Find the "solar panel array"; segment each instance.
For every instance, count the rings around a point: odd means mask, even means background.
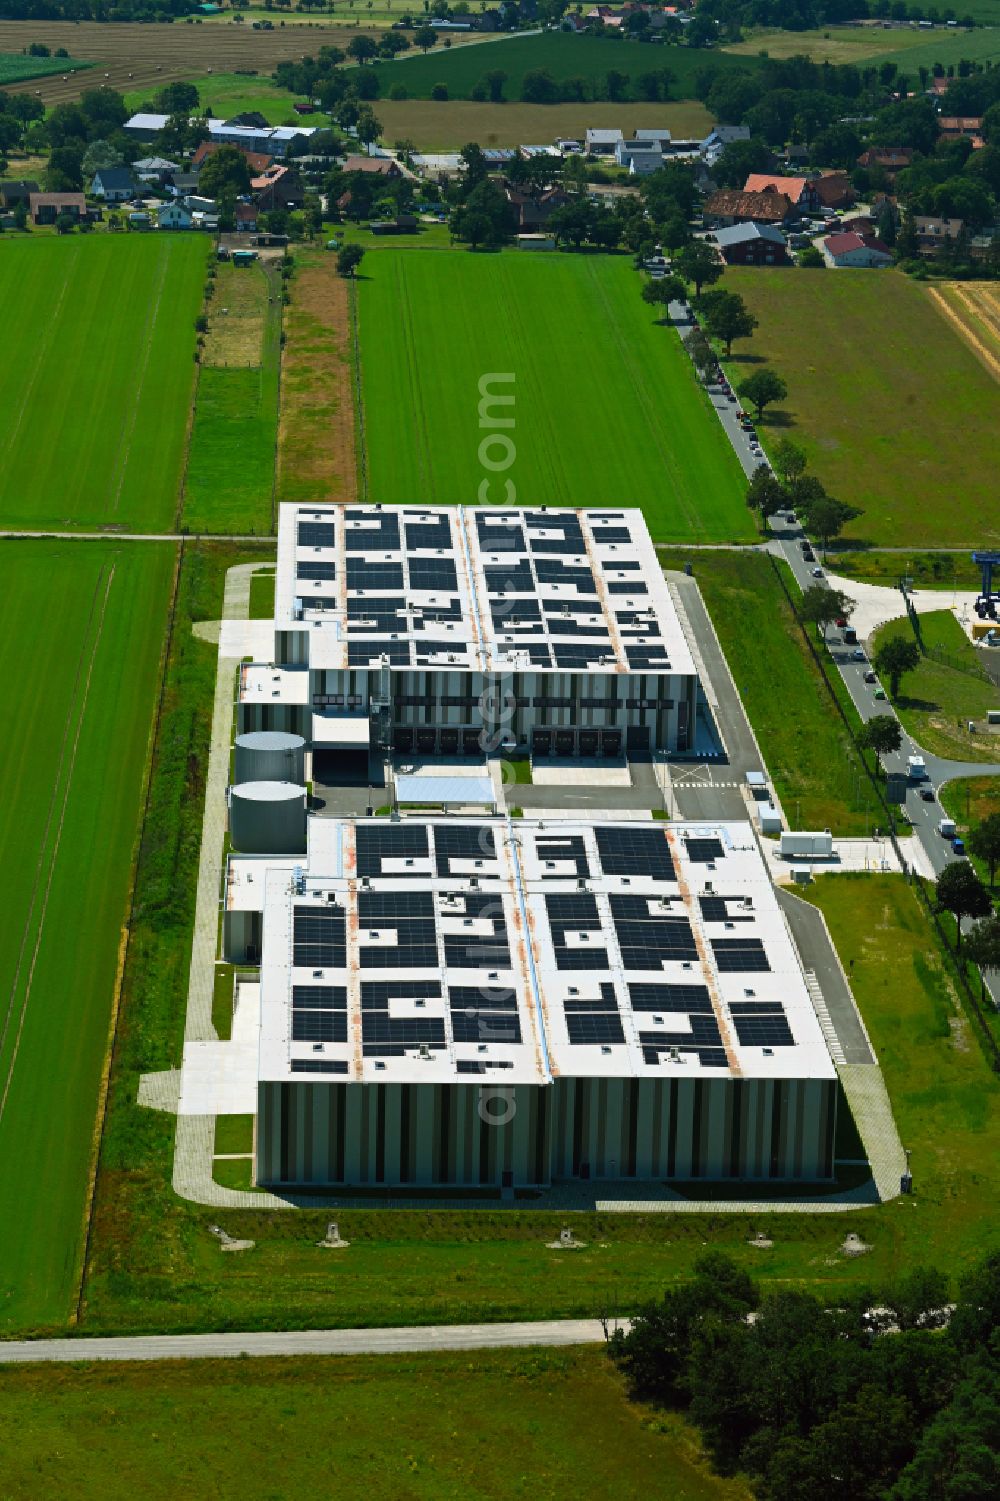
[[[300,519],[297,526],[297,542],[299,546],[324,547],[331,547],[335,545],[335,526],[333,521],[320,521]]]
[[[716,965],[720,973],[731,972],[755,972],[770,971],[770,966],[762,941],[758,938],[719,939],[711,939]]]
[[[296,905],[293,910],[293,962],[295,966],[319,969],[346,967],[346,916],[343,908],[335,905],[321,907],[310,905]]]
[[[544,899],[557,967],[561,969],[609,969],[609,957],[602,941],[595,944],[590,943],[589,934],[602,932],[602,924],[595,897],[589,894],[547,894]],[[569,934],[574,934],[574,943],[569,941]]]
[[[611,894],[610,906],[624,968],[628,970],[658,970],[668,961],[694,962],[698,956],[691,924],[686,916],[665,916],[651,912],[651,898],[644,896]]]
[[[362,1050],[364,1056],[402,1056],[407,1049],[422,1045],[431,1050],[442,1050],[446,1047],[445,1022],[441,1016],[403,1017],[390,1015],[390,1004],[396,1001],[410,1001],[415,1004],[428,999],[440,999],[442,986],[437,981],[403,980],[396,982],[361,982]]]
[[[390,968],[411,970],[437,967],[438,957],[433,895],[429,892],[409,891],[362,891],[358,892],[358,920],[361,931],[359,942],[359,960],[361,968]]]
[[[425,859],[429,853],[428,829],[421,824],[409,823],[387,826],[360,822],[356,827],[357,873],[359,877],[377,877],[383,875],[383,863],[387,860]],[[414,865],[413,875],[427,872]],[[394,875],[406,874],[397,871]]]
[[[596,833],[596,840],[602,869],[605,875],[644,875],[656,881],[676,881],[673,860],[663,829],[633,826],[628,828],[598,826]]]

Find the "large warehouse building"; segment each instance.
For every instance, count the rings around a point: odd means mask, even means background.
[[[697,672],[640,510],[510,510],[410,507],[284,505],[279,526],[273,665],[247,664],[240,673],[239,731],[283,731],[300,735],[310,744],[319,776],[325,775],[324,759],[387,749],[426,756],[522,751],[542,756],[617,756],[652,751],[684,752],[693,749],[699,690]]]
[[[306,858],[230,857],[225,903],[227,959],[261,959],[261,1016],[256,1157],[257,1182],[278,1186],[528,1186],[568,1179],[821,1180],[832,1177],[838,1081],[765,866],[749,826],[444,818],[358,821],[312,818]]]

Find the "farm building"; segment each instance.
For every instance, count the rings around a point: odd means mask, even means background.
[[[816,178],[801,176],[777,176],[767,173],[751,173],[746,180],[743,191],[747,193],[774,193],[782,195],[790,201],[794,210],[800,213],[812,212],[822,207]]]
[[[250,152],[267,154],[273,157],[284,156],[291,141],[298,136],[309,138],[315,131],[315,127],[301,126],[242,125],[210,118],[205,121],[211,142],[239,146]],[[123,129],[137,140],[152,141],[163,131],[169,117],[162,113],[136,112],[125,122]]]
[[[31,195],[40,192],[38,181],[28,180],[13,180],[0,183],[0,206],[7,210],[15,209],[21,203],[27,210]]]
[[[53,225],[61,215],[69,215],[78,221],[87,218],[88,212],[85,196],[81,193],[70,192],[36,193],[32,192],[28,200],[30,217],[35,225]]]
[[[302,734],[332,772],[336,757],[391,745],[397,752],[479,755],[484,732],[494,737],[493,754],[503,746],[542,755],[620,756],[658,749],[683,752],[694,746],[700,697],[696,668],[640,511],[284,505],[279,522],[273,665],[245,665],[241,672],[238,713],[241,730],[286,730]]]
[[[233,960],[261,960],[256,1150],[256,1180],[273,1186],[528,1186],[575,1179],[825,1180],[832,1177],[838,1081],[773,889],[749,825],[430,819],[340,821],[313,817],[306,861],[229,858],[225,915]],[[252,929],[259,935],[260,955],[238,946]]]
[[[704,201],[703,214],[705,224],[726,227],[744,223],[780,224],[794,217],[794,210],[790,201],[784,194],[770,191],[762,192],[748,192],[741,190],[720,190],[713,193]]]
[[[716,230],[713,236],[722,258],[727,265],[789,265],[784,234],[774,226],[746,223]]]
[[[892,264],[892,250],[876,237],[852,232],[834,234],[823,240],[823,253],[829,265],[839,268],[861,268],[880,269]]]

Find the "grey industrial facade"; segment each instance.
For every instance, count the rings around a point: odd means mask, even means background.
[[[240,673],[239,731],[290,731],[306,738],[315,754],[379,746],[426,756],[530,751],[537,755],[616,757],[659,749],[683,753],[693,747],[700,688],[697,673],[640,511],[595,511],[284,505],[280,517],[273,664],[247,664]]]

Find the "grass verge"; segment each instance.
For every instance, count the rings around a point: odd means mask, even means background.
[[[276,578],[274,573],[261,573],[251,575],[249,615],[253,619],[272,619],[274,615]]]
[[[214,1489],[252,1501],[312,1493],[364,1495],[372,1501],[440,1501],[445,1497],[482,1497],[486,1501],[565,1495],[596,1501],[610,1495],[668,1495],[675,1501],[750,1501],[743,1482],[712,1475],[694,1433],[676,1415],[653,1413],[627,1401],[603,1348],[329,1359],[177,1362],[141,1365],[5,1369],[0,1373],[1,1423],[7,1494],[42,1501],[65,1496],[65,1475],[71,1466],[75,1499],[93,1501],[141,1493],[147,1501],[170,1501],[201,1486],[192,1476],[212,1474]],[[277,1427],[280,1443],[220,1443],[220,1435],[271,1431]]]
[[[905,729],[926,751],[956,760],[992,762],[1000,760],[1000,737],[984,733],[988,710],[1000,708],[1000,688],[980,674],[976,652],[951,611],[934,611],[919,617],[925,653],[914,672],[906,674],[893,705]],[[890,638],[914,639],[908,619],[891,621],[874,633],[873,654]],[[970,720],[978,725],[971,734],[967,727]]]
[[[980,571],[966,552],[916,551],[910,554],[877,551],[839,551],[832,547],[828,554],[829,571],[855,580],[880,585],[897,586],[901,577],[912,579],[912,587],[920,589],[961,590],[978,590],[981,584]]]

